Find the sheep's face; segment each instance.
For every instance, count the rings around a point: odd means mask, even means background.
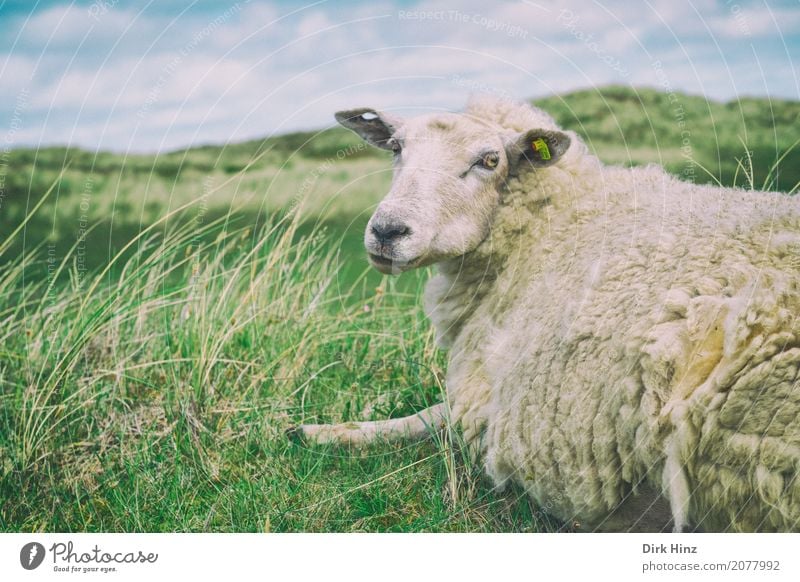
[[[365,231],[365,244],[371,264],[381,272],[393,274],[459,256],[474,250],[488,234],[494,212],[499,202],[503,181],[522,165],[547,165],[555,161],[569,145],[569,137],[558,132],[541,130],[515,135],[463,115],[441,114],[400,120],[367,108],[336,113],[337,120],[360,135],[371,144],[394,153],[394,171],[392,187],[371,218]],[[534,144],[537,140],[542,150],[540,154]]]

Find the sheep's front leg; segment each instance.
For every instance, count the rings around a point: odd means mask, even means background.
[[[447,410],[443,402],[412,415],[401,418],[367,422],[350,422],[338,424],[309,424],[296,426],[287,431],[287,436],[292,439],[321,444],[365,445],[377,441],[423,440],[430,437],[436,432],[446,427]]]

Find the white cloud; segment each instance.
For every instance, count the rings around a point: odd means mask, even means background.
[[[36,58],[22,54],[11,54],[3,56],[0,68],[0,80],[8,80],[8,82],[0,82],[0,97],[3,99],[13,98],[20,88],[29,86],[33,78],[33,74],[36,67]]]
[[[43,44],[54,42],[74,42],[79,41],[94,28],[95,21],[89,17],[87,12],[74,5],[66,5],[54,6],[34,15],[24,23],[24,30],[26,38],[32,42]]]
[[[736,8],[717,18],[711,20],[710,24],[713,32],[724,37],[744,39],[751,37],[769,36],[779,38],[800,28],[800,10],[794,9],[770,9],[767,5],[766,9],[758,10],[751,8],[741,8],[736,4]]]
[[[87,7],[74,4],[64,4],[53,6],[22,20],[19,24],[23,31],[23,38],[26,43],[42,47],[49,45],[54,47],[77,46],[84,38],[91,37],[94,42],[101,39],[113,40],[130,31],[131,27],[135,27],[140,40],[146,31],[150,36],[158,28],[153,26],[154,22],[144,14],[138,13],[123,7],[95,13],[91,6]]]

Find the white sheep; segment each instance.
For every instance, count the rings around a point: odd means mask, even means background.
[[[483,455],[487,472],[498,486],[515,480],[549,513],[590,530],[797,531],[800,524],[800,202],[781,194],[694,185],[679,181],[656,166],[629,169],[602,165],[573,132],[561,131],[547,114],[526,105],[485,98],[471,101],[464,114],[436,114],[403,120],[368,109],[339,112],[336,119],[374,145],[395,152],[392,189],[372,216],[364,239],[371,264],[388,274],[435,263],[439,273],[426,285],[425,306],[441,345],[451,350],[446,383],[450,418]],[[300,426],[294,431],[310,441],[362,443],[376,439],[422,437],[446,423],[444,403],[409,418],[377,422]]]

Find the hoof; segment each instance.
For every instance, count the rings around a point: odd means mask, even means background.
[[[292,426],[286,430],[284,434],[289,441],[293,443],[299,444],[303,444],[305,441],[303,430],[301,426]]]

